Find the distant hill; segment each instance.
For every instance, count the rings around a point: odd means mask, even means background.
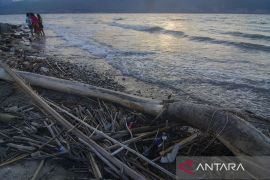
[[[7,14],[24,13],[30,11],[44,13],[87,13],[85,12],[94,13],[179,13],[247,13],[265,13],[270,14],[270,0],[18,0],[14,1],[10,0],[0,0],[0,14]]]

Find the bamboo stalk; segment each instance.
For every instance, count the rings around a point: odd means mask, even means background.
[[[89,160],[94,174],[96,179],[102,179],[102,175],[97,164],[95,159],[91,153],[89,153]]]
[[[10,164],[23,159],[29,156],[31,154],[23,154],[19,156],[8,160],[0,164],[0,167],[2,167]]]
[[[44,158],[40,163],[34,174],[31,179],[32,180],[36,180],[38,176],[38,175],[40,172],[45,162]]]

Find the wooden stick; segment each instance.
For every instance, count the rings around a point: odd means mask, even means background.
[[[140,135],[134,138],[128,139],[130,140],[128,140],[120,143],[124,144],[128,144],[139,141],[140,140],[143,138],[150,136],[157,133],[157,131],[153,131],[151,132],[147,132]],[[115,144],[111,146],[105,149],[110,150],[111,150],[120,146],[117,144]],[[159,132],[162,132],[167,130],[171,128],[172,127],[167,127],[159,129]]]
[[[44,122],[45,126],[47,127],[53,139],[54,138],[55,138],[56,143],[57,143],[59,147],[62,147],[62,145],[58,138],[56,138],[55,137],[56,137],[55,134],[52,129],[50,125],[49,126],[45,120]]]
[[[35,148],[31,146],[18,145],[18,144],[9,143],[5,146],[11,147],[22,151],[33,151],[37,148]]]
[[[180,148],[182,148],[187,145],[189,144],[195,139],[200,136],[200,133],[196,133],[182,140],[179,141],[181,142],[176,143],[172,146],[171,146],[168,148],[164,150],[159,153],[162,157],[163,156],[167,153],[171,151],[174,147],[176,145],[180,145]]]
[[[32,176],[31,180],[36,180],[38,175],[40,172],[45,162],[44,158],[40,163],[33,176]]]
[[[153,131],[159,128],[161,128],[165,126],[165,124],[160,124],[162,125],[154,126],[146,126],[130,129],[133,134],[144,133],[149,131]],[[122,131],[118,131],[114,133],[109,133],[108,136],[109,134],[112,138],[116,139],[121,138],[125,136],[130,134],[131,133],[127,130],[120,130]],[[92,137],[93,140],[101,140],[106,139],[102,136],[97,134]]]
[[[96,162],[95,159],[91,153],[89,153],[89,160],[94,174],[96,179],[102,179],[102,175]]]
[[[12,115],[5,113],[0,113],[0,122],[3,123],[7,124],[13,122],[13,123],[17,121],[16,120],[20,117]]]
[[[88,143],[82,139],[79,138],[79,141],[83,143],[85,145],[92,151],[98,156],[96,157],[98,157],[111,169],[123,179],[126,179],[124,175],[120,173],[120,169],[118,169],[110,162],[95,149]]]
[[[2,167],[10,164],[25,158],[29,156],[31,154],[23,154],[19,156],[12,159],[10,159],[0,164],[0,167]]]
[[[17,136],[13,136],[12,138],[16,140],[20,140],[25,141],[28,143],[31,142],[37,144],[39,146],[43,144],[44,142],[39,141],[25,137]],[[55,146],[48,144],[45,145],[49,147],[55,148]]]
[[[157,179],[161,180],[165,180],[164,179],[158,176],[158,175],[144,167],[139,164],[135,162],[131,162],[132,164],[141,170],[144,171]]]

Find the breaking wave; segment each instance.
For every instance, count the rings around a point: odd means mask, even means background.
[[[195,41],[211,43],[216,44],[222,44],[227,45],[234,46],[238,48],[244,49],[255,50],[261,51],[270,52],[270,46],[263,45],[259,44],[250,43],[246,42],[238,42],[222,40],[218,40],[213,38],[208,37],[194,36],[190,36],[189,39]]]
[[[228,32],[224,33],[227,34],[238,37],[241,37],[253,39],[266,40],[270,41],[270,36],[268,36],[260,34],[251,34],[239,32]]]
[[[216,44],[221,44],[225,45],[234,46],[238,48],[252,50],[256,50],[261,51],[270,52],[270,46],[245,42],[239,42],[223,40],[220,40],[209,37],[199,36],[190,36],[181,31],[167,30],[161,27],[157,26],[146,26],[134,25],[122,24],[114,22],[109,25],[113,26],[120,27],[120,28],[133,30],[138,31],[146,32],[148,33],[167,34],[183,38],[188,38],[193,41],[202,42],[204,42]],[[249,34],[238,32],[227,32],[235,36],[240,36],[250,38],[265,39],[270,40],[270,37],[258,34]]]
[[[119,27],[124,29],[128,29],[132,30],[145,32],[149,33],[153,33],[168,34],[175,36],[184,36],[185,34],[184,32],[180,31],[168,30],[158,26],[145,26],[135,25],[131,25],[116,23],[115,22],[110,24],[112,26]]]

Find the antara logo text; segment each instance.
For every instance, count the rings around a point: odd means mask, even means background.
[[[189,160],[184,163],[179,165],[178,168],[182,171],[190,175],[194,175],[196,171],[209,171],[213,172],[214,171],[218,172],[225,171],[245,171],[245,169],[242,163],[232,163],[234,162],[228,163],[215,162],[211,163],[199,163],[196,168],[193,168],[194,161],[193,160]]]

